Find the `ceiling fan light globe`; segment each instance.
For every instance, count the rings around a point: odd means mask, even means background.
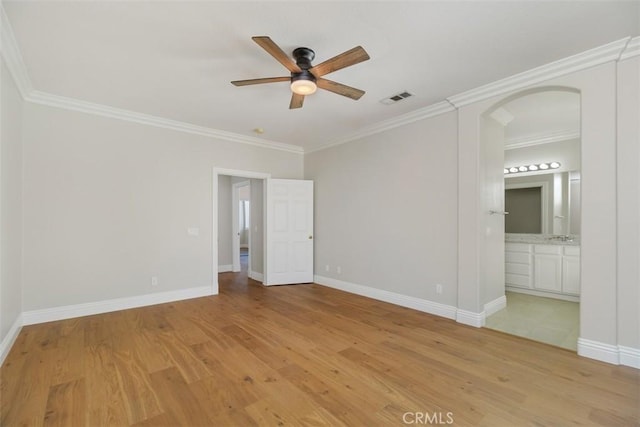
[[[300,79],[292,82],[291,87],[292,92],[301,95],[310,95],[316,92],[318,86],[311,80]]]

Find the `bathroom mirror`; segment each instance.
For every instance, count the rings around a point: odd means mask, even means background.
[[[533,175],[505,177],[505,210],[510,213],[505,217],[505,233],[547,234],[562,235],[580,235],[580,173],[575,171]]]

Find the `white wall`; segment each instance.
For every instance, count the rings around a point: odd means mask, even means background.
[[[481,221],[482,234],[479,238],[484,249],[479,253],[481,304],[500,304],[505,297],[505,266],[504,257],[505,235],[505,215],[489,213],[493,211],[504,212],[504,175],[503,171],[504,157],[504,126],[492,118],[489,114],[484,114],[480,121],[480,132],[482,140],[482,147],[479,178],[483,189],[480,199]]]
[[[230,142],[61,109],[26,103],[24,121],[24,296],[23,307],[25,311],[212,285],[212,279],[212,187],[214,167],[271,173],[276,178],[302,178],[302,155]],[[187,227],[199,227],[199,237],[187,235]],[[158,286],[151,287],[150,276],[158,276]]]
[[[219,175],[218,180],[218,262],[219,272],[231,271],[233,260],[233,247],[232,240],[233,236],[232,229],[232,181],[230,176],[223,175]]]
[[[619,345],[640,350],[640,202],[640,64],[640,58],[635,58],[622,61],[618,64],[617,76],[618,80],[618,111],[617,182],[618,220],[617,241],[618,265],[617,277],[618,281],[618,315]]]
[[[16,330],[11,331],[18,320],[22,310],[22,158],[22,114],[23,102],[15,84],[3,61],[0,56],[0,120],[1,124],[0,145],[0,297],[0,364]]]
[[[393,129],[346,144],[305,155],[305,178],[315,180],[315,274],[333,279],[448,305],[456,306],[456,263],[457,205],[455,196],[457,187],[456,150],[456,113],[448,113]],[[435,288],[438,283],[443,285],[443,294],[437,294]],[[339,265],[342,273],[336,272]]]

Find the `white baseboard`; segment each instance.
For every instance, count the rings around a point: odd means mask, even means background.
[[[218,273],[231,272],[233,271],[233,265],[229,264],[230,265],[219,265],[218,268]]]
[[[618,346],[620,364],[623,365],[632,367],[640,370],[640,349],[630,347],[622,346]]]
[[[480,328],[485,326],[485,321],[486,317],[484,311],[479,313],[469,311],[465,310],[457,309],[456,314],[456,322],[471,326]]]
[[[336,289],[363,296],[382,301],[428,313],[451,319],[456,319],[456,308],[451,306],[401,294],[343,281],[336,279],[315,275],[314,280],[315,283]]]
[[[505,295],[503,295],[498,298],[485,304],[484,307],[485,318],[490,316],[495,313],[507,307],[507,300]]]
[[[613,364],[617,365],[620,364],[618,347],[615,345],[608,344],[590,340],[582,338],[578,338],[578,355],[589,358]]]
[[[248,277],[252,279],[257,281],[262,282],[264,281],[264,277],[263,273],[261,273],[253,271],[250,270],[248,273]]]
[[[14,343],[18,336],[23,325],[23,316],[21,313],[16,319],[6,335],[0,344],[0,367],[3,364],[6,357],[9,353]]]
[[[200,297],[214,295],[211,285],[199,287],[136,296],[120,298],[102,301],[63,306],[37,310],[26,311],[22,313],[22,319],[23,325],[35,324],[103,313],[170,302]]]
[[[640,369],[640,349],[625,346],[608,344],[582,338],[578,338],[578,355],[608,363],[618,365],[622,365]]]

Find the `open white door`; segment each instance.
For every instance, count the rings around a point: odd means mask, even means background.
[[[265,227],[266,231],[266,258],[264,284],[269,285],[296,284],[313,282],[313,181],[301,180],[267,179]]]

